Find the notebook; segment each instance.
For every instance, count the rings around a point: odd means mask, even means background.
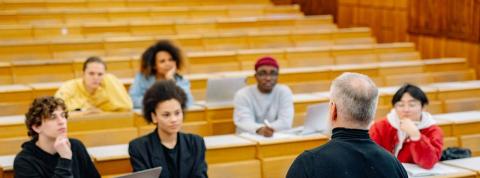
[[[441,164],[438,163],[434,165],[435,166],[431,169],[426,169],[422,168],[415,164],[407,163],[402,163],[403,166],[406,170],[409,176],[414,177],[433,176],[440,175],[444,175],[456,173],[458,172],[458,169]]]

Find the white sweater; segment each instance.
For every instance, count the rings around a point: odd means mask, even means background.
[[[275,131],[290,129],[292,125],[294,115],[293,94],[287,85],[276,84],[271,93],[267,94],[262,93],[258,90],[257,85],[248,86],[241,89],[235,94],[234,101],[234,122],[237,129],[237,133],[247,132],[254,133],[261,127],[265,126],[264,119],[268,120]]]

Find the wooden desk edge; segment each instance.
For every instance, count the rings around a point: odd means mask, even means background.
[[[111,156],[107,156],[101,157],[91,156],[94,157],[94,161],[96,162],[111,161],[126,159],[129,159],[129,155],[127,154],[128,155],[123,155]]]
[[[207,151],[209,150],[220,149],[227,148],[242,147],[246,147],[250,146],[255,147],[256,145],[256,143],[238,143],[234,144],[227,144],[219,145],[207,146]]]

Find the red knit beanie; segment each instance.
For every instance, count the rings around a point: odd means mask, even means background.
[[[267,57],[263,57],[258,60],[255,65],[255,71],[260,67],[266,65],[272,66],[278,69],[279,67],[279,66],[276,60],[273,58],[269,56],[265,56]]]

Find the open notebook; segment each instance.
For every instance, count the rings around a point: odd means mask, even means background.
[[[459,172],[459,170],[455,168],[445,165],[437,163],[432,169],[425,169],[415,164],[407,163],[402,163],[403,166],[406,170],[410,178],[411,177],[418,177],[429,176],[444,175],[451,174]]]

